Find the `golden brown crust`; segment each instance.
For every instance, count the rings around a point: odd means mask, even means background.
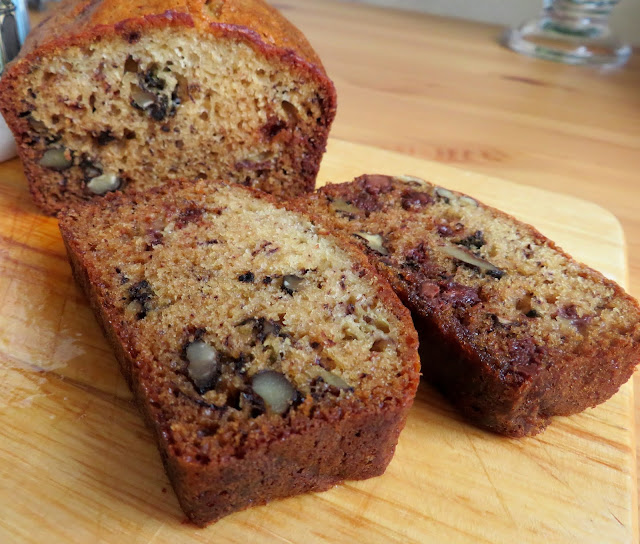
[[[302,33],[275,9],[261,0],[191,0],[187,1],[165,0],[134,0],[126,3],[121,0],[65,0],[33,30],[16,60],[20,62],[35,51],[59,50],[71,43],[86,42],[116,32],[135,31],[147,25],[158,25],[177,24],[194,27],[201,31],[235,31],[241,33],[250,29],[263,45],[291,51],[311,65],[322,68],[322,63]]]
[[[85,292],[114,350],[122,370],[157,441],[161,456],[183,509],[194,524],[205,525],[235,511],[302,492],[325,490],[346,479],[363,479],[382,474],[392,457],[399,434],[405,423],[419,381],[419,363],[417,355],[417,336],[408,311],[399,301],[387,283],[379,278],[367,258],[344,239],[339,246],[348,248],[354,271],[362,278],[375,279],[375,298],[398,319],[398,334],[402,339],[397,356],[402,359],[401,374],[395,384],[369,394],[359,390],[335,403],[315,402],[308,396],[304,403],[279,420],[265,419],[219,449],[210,448],[206,451],[209,461],[203,464],[197,444],[183,442],[182,419],[169,419],[165,404],[167,396],[149,370],[157,363],[136,348],[135,333],[123,320],[122,312],[116,306],[105,279],[110,273],[94,256],[85,234],[93,215],[108,216],[124,206],[162,195],[169,209],[181,205],[171,197],[184,188],[192,187],[190,202],[196,202],[218,185],[178,181],[152,189],[145,194],[110,194],[101,202],[72,207],[60,215],[60,227],[70,260],[74,276]],[[304,218],[309,217],[294,206],[277,202],[273,197],[247,188],[235,187],[236,192],[290,210]],[[235,426],[229,423],[226,435],[233,436]],[[145,225],[146,218],[140,215],[138,225]]]

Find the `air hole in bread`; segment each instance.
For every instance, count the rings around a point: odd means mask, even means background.
[[[139,62],[135,60],[132,56],[128,56],[125,62],[124,69],[125,73],[137,73],[139,70]]]
[[[281,104],[283,109],[287,115],[290,121],[297,122],[299,117],[298,111],[296,107],[290,102],[285,100]]]
[[[385,339],[378,339],[376,340],[375,340],[371,347],[371,351],[380,353],[385,351],[389,345],[389,341]]]

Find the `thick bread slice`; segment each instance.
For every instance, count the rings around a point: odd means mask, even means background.
[[[335,91],[319,59],[303,35],[276,10],[261,0],[198,0],[182,3],[176,0],[65,0],[29,37],[17,60],[8,67],[0,82],[0,109],[15,136],[35,203],[48,214],[56,214],[69,203],[92,198],[118,188],[124,191],[151,187],[173,177],[223,179],[255,187],[285,197],[312,191],[336,107]]]
[[[301,200],[300,204],[324,219],[331,229],[349,235],[362,246],[413,313],[420,336],[423,374],[451,399],[469,419],[488,429],[511,436],[531,435],[542,431],[554,415],[571,415],[609,399],[630,377],[640,359],[640,311],[636,302],[614,283],[588,267],[577,262],[532,227],[468,197],[408,176],[393,177],[372,175],[358,178],[352,182],[325,186],[317,193]]]
[[[361,479],[382,474],[390,460],[416,391],[419,378],[417,336],[409,315],[385,280],[378,276],[363,254],[347,241],[333,237],[306,215],[277,203],[270,196],[238,186],[199,181],[170,183],[143,193],[109,195],[102,201],[74,207],[61,214],[60,226],[76,279],[82,285],[120,363],[122,369],[158,442],[159,450],[182,507],[192,521],[202,525],[238,510],[302,492],[324,490],[345,479]]]

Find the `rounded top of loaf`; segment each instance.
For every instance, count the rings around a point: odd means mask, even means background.
[[[111,34],[121,34],[132,40],[137,39],[136,34],[149,27],[160,26],[179,26],[192,27],[200,31],[222,36],[232,36],[248,41],[268,55],[278,51],[282,55],[293,56],[317,69],[321,75],[326,76],[321,61],[303,34],[276,9],[260,0],[64,0],[60,5],[31,32],[17,59],[23,59],[35,52],[39,54],[55,52],[69,45],[93,42]]]

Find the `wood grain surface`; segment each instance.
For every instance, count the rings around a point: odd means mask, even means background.
[[[83,296],[73,282],[55,220],[39,215],[29,200],[18,160],[0,165],[0,508],[0,542],[67,543],[311,542],[582,543],[632,543],[637,536],[632,418],[633,394],[631,382],[605,404],[570,418],[559,418],[539,437],[514,440],[486,433],[465,423],[428,385],[422,384],[391,465],[383,477],[338,486],[329,492],[296,497],[229,516],[203,531],[186,524],[164,473],[158,453],[131,400],[131,396]],[[332,140],[321,171],[321,181],[344,181],[364,171],[418,175],[450,188],[462,190],[534,224],[577,257],[625,284],[624,244],[619,223],[610,213],[591,203],[356,144]]]

